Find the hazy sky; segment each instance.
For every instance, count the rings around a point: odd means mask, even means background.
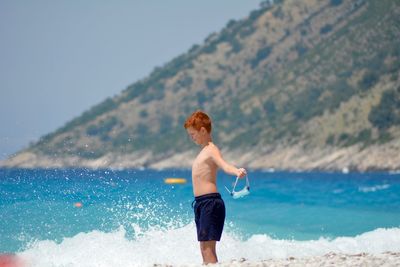
[[[161,66],[175,57],[186,51],[194,44],[201,44],[210,33],[220,31],[230,19],[242,19],[259,6],[260,0],[134,0],[128,1],[71,0],[49,1],[37,0],[0,0],[0,160],[28,146],[29,142],[38,140],[39,137],[53,131],[107,97],[117,95],[130,84],[146,76],[157,66]]]

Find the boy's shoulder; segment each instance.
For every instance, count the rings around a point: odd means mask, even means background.
[[[213,154],[218,153],[220,153],[220,151],[218,147],[218,146],[213,143],[210,143],[208,147],[208,151]]]

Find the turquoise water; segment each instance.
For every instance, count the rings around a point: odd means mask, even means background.
[[[47,259],[43,251],[63,251],[63,259],[76,256],[75,250],[77,245],[83,251],[97,244],[103,246],[95,251],[116,251],[116,257],[124,258],[122,251],[128,251],[127,255],[142,255],[129,263],[133,266],[155,263],[178,263],[201,262],[196,241],[191,204],[193,199],[189,170],[126,170],[122,171],[102,170],[91,171],[83,169],[65,170],[38,170],[0,169],[0,253],[16,253],[27,257],[38,266],[63,266],[68,263],[74,267],[74,260],[63,262],[55,256]],[[245,247],[255,243],[269,248],[279,241],[284,243],[269,256],[289,255],[291,246],[296,244],[303,248],[312,245],[316,240],[327,243],[330,251],[343,247],[335,244],[345,237],[351,238],[350,243],[359,242],[357,236],[375,242],[380,239],[387,242],[376,250],[400,250],[400,175],[387,173],[328,173],[314,172],[306,173],[249,171],[251,194],[243,199],[233,200],[225,190],[224,185],[230,187],[235,179],[222,173],[218,174],[218,187],[225,201],[227,210],[226,225],[221,242],[222,255],[228,258],[234,257],[226,251],[230,245],[236,244],[248,258],[266,257],[255,253],[249,246],[247,253]],[[159,240],[164,240],[165,244],[173,241],[176,247],[184,246],[195,256],[188,256],[180,261],[166,253],[161,258],[160,252],[166,249]],[[163,182],[165,177],[183,177],[188,179],[188,183],[183,185],[168,185]],[[344,251],[362,250],[367,244],[360,242],[356,249],[345,246]],[[130,266],[123,260],[120,265],[112,261],[113,266]],[[99,266],[94,258],[87,265]],[[391,243],[384,240],[394,236],[395,240]],[[97,261],[103,262],[106,256],[102,255]],[[83,207],[74,206],[78,201]]]

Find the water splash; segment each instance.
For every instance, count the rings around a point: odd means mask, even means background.
[[[31,244],[30,248],[17,255],[32,267],[85,266],[122,266],[126,267],[143,266],[151,266],[157,264],[189,265],[202,263],[198,243],[196,239],[194,223],[191,223],[179,228],[159,229],[149,229],[145,231],[135,224],[138,234],[134,240],[128,239],[126,235],[126,230],[122,226],[113,232],[107,233],[99,231],[92,231],[88,233],[82,233],[70,238],[66,238],[59,244],[53,241],[37,241]],[[324,238],[307,241],[285,240],[274,239],[264,234],[254,235],[245,241],[230,232],[224,233],[221,241],[217,246],[217,252],[221,261],[230,261],[245,258],[251,261],[292,257],[298,258],[324,255],[331,252],[336,253],[356,254],[364,252],[374,254],[390,251],[400,251],[400,228],[382,229],[382,228],[353,237],[340,237],[332,240]]]

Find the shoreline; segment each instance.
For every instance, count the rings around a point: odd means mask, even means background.
[[[191,167],[183,167],[179,166],[175,167],[174,166],[163,168],[141,167],[135,167],[117,168],[105,166],[97,167],[96,168],[85,166],[40,166],[36,167],[34,166],[27,167],[23,166],[10,166],[2,165],[0,160],[0,170],[40,170],[47,171],[45,170],[63,171],[67,170],[74,171],[72,170],[100,171],[109,171],[113,172],[124,171],[165,171],[174,170],[191,171]],[[282,172],[293,173],[334,173],[345,174],[358,173],[362,174],[371,173],[387,173],[392,175],[396,175],[400,174],[400,169],[371,169],[362,171],[355,169],[349,170],[345,169],[340,170],[332,169],[327,170],[325,169],[281,169],[269,168],[265,169],[261,168],[250,168],[252,171],[268,173],[278,173]]]
[[[366,150],[360,151],[355,147],[336,150],[332,149],[305,151],[298,147],[289,148],[284,148],[268,153],[256,150],[243,153],[239,151],[232,151],[228,150],[222,151],[227,161],[232,162],[239,166],[243,166],[250,169],[268,172],[282,171],[295,172],[340,172],[344,173],[355,172],[385,172],[400,173],[400,154],[397,149],[393,149],[388,153],[384,153],[390,151],[370,151]],[[0,160],[0,168],[43,169],[61,169],[82,168],[95,170],[100,169],[125,170],[130,169],[152,169],[156,170],[179,169],[186,169],[191,168],[192,161],[196,155],[196,151],[189,151],[176,153],[172,155],[168,153],[164,155],[155,155],[151,152],[144,153],[139,151],[131,154],[125,154],[109,153],[99,158],[93,159],[83,158],[76,156],[62,156],[54,157],[47,155],[24,151],[4,160]]]
[[[347,254],[329,253],[322,256],[317,256],[302,258],[291,257],[284,259],[268,259],[256,261],[251,261],[244,259],[234,260],[207,265],[207,266],[224,267],[268,267],[272,266],[277,267],[298,267],[305,266],[309,267],[330,266],[365,266],[376,267],[384,266],[391,267],[400,266],[400,252],[392,252],[388,251],[383,253],[375,254],[362,253],[356,254]],[[154,264],[153,267],[199,267],[205,265],[199,264],[179,265],[159,264]]]
[[[383,266],[388,267],[395,267],[400,266],[400,252],[392,252],[388,251],[383,253],[375,254],[362,253],[356,254],[330,253],[320,256],[315,256],[300,258],[291,257],[283,259],[269,259],[252,261],[242,258],[238,260],[234,259],[234,260],[222,262],[214,264],[209,264],[206,266],[225,267],[301,267],[305,266],[309,267],[332,266],[360,266],[379,267]],[[29,261],[16,254],[0,254],[0,263],[4,264],[4,266],[15,267],[29,267],[30,265]],[[200,267],[205,266],[201,263],[195,264],[181,264],[177,265],[171,264],[163,264],[155,263],[148,266],[157,267]],[[126,266],[136,266],[136,264]]]

